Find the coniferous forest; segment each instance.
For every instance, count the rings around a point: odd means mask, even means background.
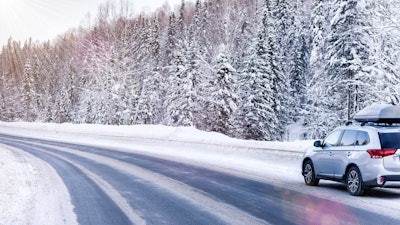
[[[194,2],[184,2],[173,8],[165,6],[152,13],[132,15],[129,3],[109,4],[100,6],[97,14],[81,26],[65,32],[52,41],[40,42],[29,40],[24,41],[9,39],[0,51],[0,121],[18,121],[64,123],[90,123],[116,125],[151,124],[162,124],[172,126],[192,126],[202,130],[220,132],[236,138],[260,140],[287,140],[291,124],[302,126],[301,139],[320,138],[336,126],[351,118],[354,113],[366,106],[376,103],[400,104],[400,0],[377,1],[370,0],[198,0]]]

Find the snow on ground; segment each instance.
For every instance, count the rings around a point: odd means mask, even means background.
[[[281,173],[285,170],[285,178],[301,180],[299,159],[303,151],[308,147],[312,145],[312,141],[277,142],[249,141],[234,139],[218,133],[200,131],[189,127],[169,127],[157,125],[117,126],[92,125],[84,124],[77,125],[71,124],[26,123],[22,122],[14,123],[6,123],[0,122],[0,133],[7,134],[53,140],[110,147],[123,151],[138,152],[142,154],[147,154],[174,160],[200,164],[232,172],[237,171],[262,178],[266,174],[271,178],[282,179]],[[44,224],[44,218],[52,224],[59,224],[58,220],[68,224],[76,223],[69,197],[61,179],[51,167],[42,161],[24,152],[0,145],[0,182],[7,185],[0,186],[0,224]],[[50,215],[54,217],[49,220],[45,215]],[[59,217],[66,217],[68,220],[63,220]]]
[[[71,124],[29,123],[22,122],[16,123],[8,123],[0,122],[0,132],[25,136],[60,140],[60,138],[70,141],[70,137],[79,137],[85,139],[95,136],[105,136],[113,139],[118,138],[150,139],[168,141],[191,142],[203,144],[220,145],[244,148],[274,149],[281,150],[287,150],[299,152],[303,152],[308,147],[311,142],[307,141],[281,142],[249,141],[234,139],[218,133],[212,132],[203,132],[191,127],[171,127],[159,125],[145,125],[123,126],[96,125],[94,124]],[[85,135],[88,137],[81,137]]]
[[[312,141],[275,142],[243,140],[231,138],[221,134],[213,132],[205,132],[189,127],[170,127],[159,125],[112,126],[106,125],[82,124],[73,124],[27,123],[23,122],[13,123],[6,123],[0,122],[0,132],[22,136],[33,137],[51,140],[63,141],[116,148],[127,151],[139,152],[143,154],[155,155],[176,160],[190,161],[196,163],[206,164],[251,173],[257,175],[261,175],[268,171],[271,173],[284,169],[288,166],[296,167],[295,171],[292,170],[293,176],[299,177],[300,165],[293,165],[293,161],[276,163],[270,160],[285,158],[299,158],[306,148],[312,146]]]
[[[400,189],[390,190],[377,190],[370,195],[359,198],[350,197],[340,184],[328,181],[321,181],[320,186],[315,188],[305,186],[300,171],[300,159],[303,151],[312,145],[312,141],[275,142],[249,141],[235,139],[216,133],[204,132],[188,127],[169,127],[156,125],[136,126],[111,126],[82,124],[78,125],[65,124],[25,123],[6,123],[0,122],[0,133],[81,144],[101,146],[121,151],[134,152],[192,164],[197,164],[219,170],[273,183],[279,187],[283,187],[343,203],[348,205],[373,211],[377,208],[386,208],[380,213],[390,216],[397,215],[400,204],[397,200],[400,193]],[[75,224],[76,220],[68,193],[61,179],[49,165],[25,152],[0,145],[0,219],[0,224]]]
[[[0,145],[0,216],[0,224],[4,225],[11,224],[71,224],[77,224],[77,220],[73,211],[73,207],[65,185],[54,169],[40,160],[22,151],[5,146]]]

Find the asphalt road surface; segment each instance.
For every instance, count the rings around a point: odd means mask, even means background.
[[[225,173],[204,167],[191,165],[135,153],[91,146],[73,144],[4,135],[0,135],[0,143],[25,151],[46,162],[55,169],[64,182],[69,192],[79,224],[85,225],[136,224],[213,224],[371,224],[400,224],[400,220],[380,214],[378,209],[374,212],[351,206],[336,201],[316,197],[311,194],[306,194],[287,187],[284,182],[280,184],[257,181],[229,173]]]

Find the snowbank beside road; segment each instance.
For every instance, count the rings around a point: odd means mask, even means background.
[[[10,224],[77,224],[77,220],[76,216],[73,212],[73,207],[66,187],[53,168],[40,160],[22,151],[5,146],[0,145],[0,216],[0,224],[6,225]]]
[[[20,136],[25,136],[41,138],[62,140],[65,139],[71,141],[70,137],[78,137],[83,141],[97,136],[97,138],[125,139],[138,140],[151,140],[180,142],[201,144],[227,146],[241,148],[263,149],[276,150],[281,150],[297,152],[302,152],[313,143],[309,141],[279,142],[256,141],[242,140],[231,138],[219,133],[201,131],[191,127],[171,127],[159,125],[145,125],[123,126],[116,126],[89,124],[71,124],[67,123],[63,124],[43,123],[27,123],[23,122],[9,123],[0,122],[0,133],[14,134]]]
[[[265,171],[278,172],[285,163],[271,163],[271,160],[279,160],[283,158],[299,158],[304,150],[312,145],[312,141],[277,142],[242,140],[231,138],[221,134],[213,132],[205,132],[189,127],[171,127],[159,125],[110,126],[109,125],[77,124],[27,123],[23,122],[7,123],[0,122],[0,133],[13,134],[13,135],[31,137],[51,140],[62,141],[108,147],[125,151],[138,152],[142,154],[155,155],[166,158],[166,159],[211,165],[227,169],[235,170],[258,175],[263,175]],[[299,165],[295,164],[294,169],[293,176],[299,176]]]

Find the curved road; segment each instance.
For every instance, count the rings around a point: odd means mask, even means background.
[[[25,151],[39,158],[54,167],[64,182],[70,194],[78,220],[79,224],[108,224],[241,224],[399,224],[400,220],[389,218],[379,214],[295,191],[283,187],[261,182],[220,172],[205,168],[166,160],[134,153],[96,147],[4,135],[0,135],[0,143]]]

